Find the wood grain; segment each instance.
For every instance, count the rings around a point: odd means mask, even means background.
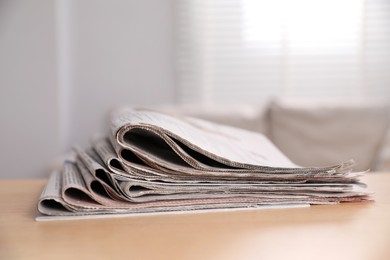
[[[375,202],[361,203],[348,203],[336,205],[313,206],[309,208],[271,209],[231,212],[200,213],[196,214],[151,216],[86,220],[39,222],[34,220],[38,198],[45,184],[45,180],[0,180],[0,259],[77,259],[161,259],[390,259],[390,173],[371,173],[363,179],[374,193]]]

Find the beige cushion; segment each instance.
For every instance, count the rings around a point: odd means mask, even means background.
[[[389,172],[390,170],[390,131],[389,128],[382,143],[381,148],[379,152],[376,160],[376,164],[374,170],[377,171],[384,171]]]
[[[297,99],[284,99],[273,102],[270,107],[270,136],[273,142],[294,162],[303,166],[323,166],[332,164],[353,158],[356,162],[355,170],[366,170],[375,166],[375,159],[378,154],[380,148],[388,125],[388,110],[386,106],[381,103],[362,101],[309,100]]]

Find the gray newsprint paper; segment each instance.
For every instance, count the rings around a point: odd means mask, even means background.
[[[62,168],[52,173],[38,203],[39,220],[73,219],[158,214],[200,212],[208,211],[307,206],[317,204],[333,204],[345,202],[360,202],[372,199],[364,184],[359,179],[366,172],[354,172],[352,160],[325,167],[302,167],[294,164],[269,140],[262,134],[188,117],[180,117],[149,110],[137,110],[125,108],[116,111],[111,115],[110,132],[107,136],[93,138],[88,149],[74,148],[74,156],[64,162]]]

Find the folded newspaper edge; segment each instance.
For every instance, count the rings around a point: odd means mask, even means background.
[[[62,168],[55,171],[51,174],[38,202],[38,215],[36,220],[74,219],[124,216],[203,212],[260,208],[272,208],[306,206],[314,204],[331,204],[372,200],[365,184],[359,179],[366,172],[352,172],[353,164],[352,160],[325,167],[302,167],[294,164],[269,140],[262,134],[188,117],[168,115],[155,111],[123,108],[114,112],[111,117],[110,134],[106,136],[93,138],[90,148],[84,150],[76,146],[72,157],[64,161]]]

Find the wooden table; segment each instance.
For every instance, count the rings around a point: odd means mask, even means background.
[[[45,185],[45,180],[0,180],[0,259],[157,259],[355,259],[390,259],[390,173],[370,173],[364,180],[375,193],[375,202],[317,206],[307,208],[269,209],[247,211],[204,213],[196,214],[133,217],[123,218],[45,222],[36,222],[34,218],[36,214],[36,205],[39,195]]]

